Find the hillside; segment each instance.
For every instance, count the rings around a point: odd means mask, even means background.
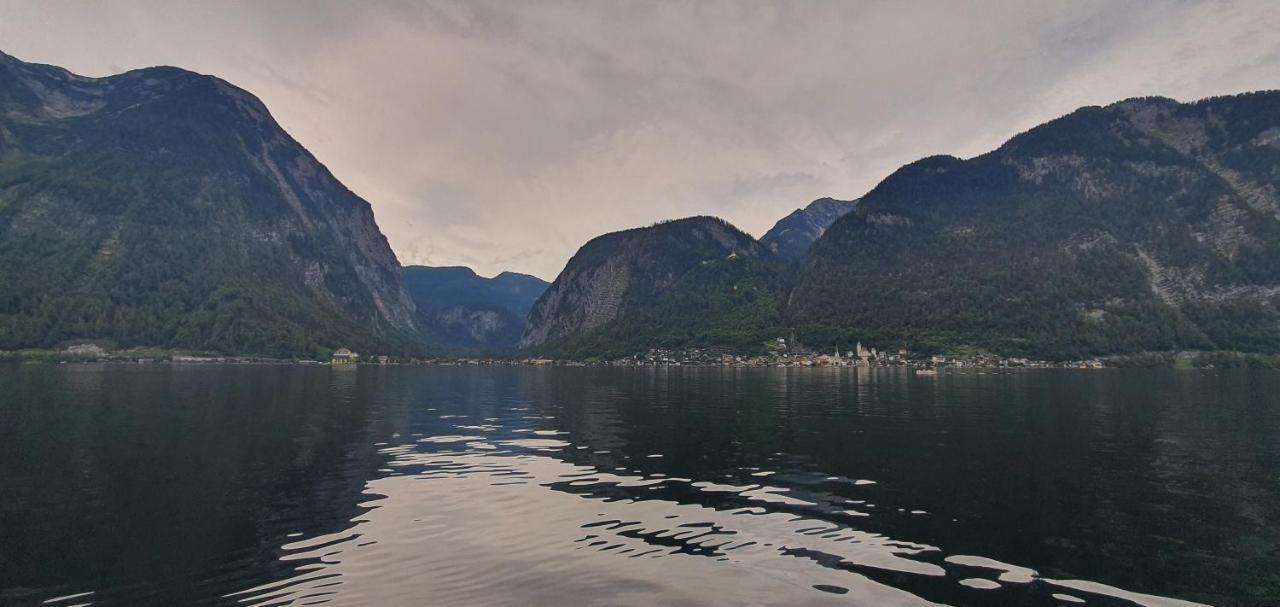
[[[758,242],[726,222],[712,217],[693,217],[596,237],[581,248],[534,306],[521,345],[523,349],[566,356],[621,355],[660,345],[720,345],[751,348],[776,331],[782,300],[780,263]]]
[[[375,222],[371,206],[349,190],[275,122],[265,106],[252,95],[221,80],[169,67],[147,68],[104,78],[86,78],[52,66],[29,64],[0,53],[0,285],[0,349],[53,346],[71,340],[104,339],[122,346],[138,345],[280,355],[314,355],[339,346],[382,352],[414,350],[417,338],[414,307],[401,282],[400,266]]]
[[[431,349],[441,353],[508,354],[515,351],[524,329],[526,320],[533,305],[550,284],[534,276],[509,272],[503,272],[492,278],[481,277],[467,267],[442,267],[408,266],[404,270],[405,285],[416,306],[420,326]]]
[[[1174,349],[1229,349],[1263,352],[1280,350],[1280,93],[1264,92],[1185,103],[1159,98],[1134,99],[1103,107],[1087,107],[1018,135],[993,152],[968,160],[934,156],[901,168],[861,199],[856,210],[835,222],[815,244],[800,270],[785,314],[807,342],[818,345],[857,338],[866,343],[930,352],[968,345],[1006,353],[1062,357]]]

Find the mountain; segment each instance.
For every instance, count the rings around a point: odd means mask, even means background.
[[[1280,351],[1280,154],[1280,92],[1262,92],[1183,103],[1161,98],[1132,99],[1103,107],[1087,107],[1018,135],[996,150],[968,160],[943,156],[927,158],[899,169],[861,199],[855,211],[835,222],[813,246],[798,274],[785,315],[807,342],[817,345],[860,339],[868,344],[933,352],[967,346],[1014,354],[1066,357],[1171,349]]]
[[[527,350],[563,356],[609,356],[630,354],[650,347],[693,345],[757,346],[777,330],[783,295],[780,289],[781,263],[753,238],[724,221],[713,217],[692,217],[609,234],[592,239],[577,252],[533,308],[520,346]]]
[[[822,198],[812,202],[804,208],[796,210],[777,222],[759,241],[775,254],[786,261],[795,261],[803,258],[814,241],[820,237],[832,223],[855,208],[856,201],[848,201],[829,198]]]
[[[370,205],[346,188],[316,159],[277,124],[262,102],[247,92],[217,78],[168,67],[142,69],[104,78],[84,78],[57,67],[27,63],[0,53],[0,285],[0,349],[53,346],[67,340],[106,339],[123,346],[140,345],[282,355],[317,354],[339,346],[382,352],[411,350],[418,339],[413,304],[402,283],[399,263],[376,225]]]
[[[467,267],[442,267],[408,266],[404,268],[405,285],[416,306],[419,323],[429,344],[445,353],[472,353],[495,354],[509,353],[515,350],[522,335],[527,317],[535,302],[549,286],[548,282],[533,276],[509,272],[503,272],[492,278],[481,277]]]

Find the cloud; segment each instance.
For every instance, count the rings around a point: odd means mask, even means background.
[[[126,2],[98,3],[0,0],[0,39],[11,54],[93,75],[165,63],[220,76],[258,94],[286,128],[373,206],[381,226],[404,264],[470,265],[485,275],[509,269],[552,278],[582,243],[601,233],[688,215],[714,213],[757,235],[791,210],[821,196],[856,198],[902,163],[941,152],[967,157],[991,149],[1015,133],[1082,106],[1151,93],[1186,99],[1280,86],[1280,5],[1267,2],[980,2],[521,2]]]

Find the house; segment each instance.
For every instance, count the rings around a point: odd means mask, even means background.
[[[873,352],[863,347],[862,343],[857,341],[855,352],[862,366],[870,366],[870,359],[873,358]]]
[[[354,364],[358,362],[359,355],[344,347],[334,351],[331,359],[333,364]]]
[[[69,346],[66,350],[66,353],[71,356],[90,358],[100,358],[107,355],[107,351],[99,345],[93,344],[78,344]]]

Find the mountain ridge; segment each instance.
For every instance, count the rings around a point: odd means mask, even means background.
[[[852,211],[856,204],[857,200],[841,200],[825,197],[813,201],[804,207],[795,210],[775,223],[759,240],[763,244],[778,257],[790,261],[797,261],[805,256],[814,241],[818,239],[832,223],[847,213]]]
[[[1165,98],[1132,98],[1104,106],[1087,106],[1013,136],[998,148],[967,160],[934,156],[903,166],[862,197],[858,210],[836,221],[814,245],[791,294],[787,315],[814,344],[855,333],[888,346],[919,344],[933,350],[973,345],[1011,353],[1048,354],[1061,357],[1189,348],[1274,352],[1280,345],[1280,330],[1274,310],[1275,294],[1280,292],[1280,196],[1280,91],[1263,91],[1182,103]]]
[[[404,268],[405,285],[415,303],[424,338],[431,350],[444,354],[481,354],[504,355],[513,353],[523,332],[527,316],[535,301],[550,284],[532,275],[503,271],[491,278],[481,277],[469,267],[461,266],[434,267],[411,265]]]
[[[219,78],[172,67],[144,68],[101,78],[82,77],[55,66],[28,64],[6,54],[0,63],[0,258],[5,260],[4,281],[17,289],[0,307],[0,325],[11,327],[0,348],[47,346],[69,339],[107,338],[123,344],[277,354],[315,352],[344,345],[368,349],[411,350],[417,332],[412,303],[399,280],[399,264],[375,222],[371,206],[339,182],[329,170],[278,125],[257,97]],[[54,313],[54,307],[70,308],[71,314]]]
[[[780,219],[759,241],[718,217],[694,216],[602,235],[583,244],[552,283],[510,271],[485,279],[467,267],[402,267],[376,223],[372,208],[276,123],[261,99],[219,78],[165,65],[94,78],[0,54],[0,285],[0,348],[47,347],[77,339],[243,353],[317,354],[342,345],[368,351],[413,352],[423,340],[436,347],[471,352],[523,351],[583,355],[634,347],[687,346],[745,347],[795,328],[808,345],[858,341],[928,351],[975,347],[1003,353],[1065,357],[1177,349],[1280,351],[1280,91],[1260,91],[1181,102],[1165,97],[1137,97],[1081,108],[1012,136],[995,149],[967,159],[935,154],[901,166],[856,201],[820,198]]]
[[[734,258],[773,257],[759,242],[722,219],[708,216],[693,216],[601,235],[585,243],[572,258],[535,305],[520,345],[524,350],[545,349],[548,344],[572,341],[634,313],[653,310],[671,286],[698,266],[713,261]]]

